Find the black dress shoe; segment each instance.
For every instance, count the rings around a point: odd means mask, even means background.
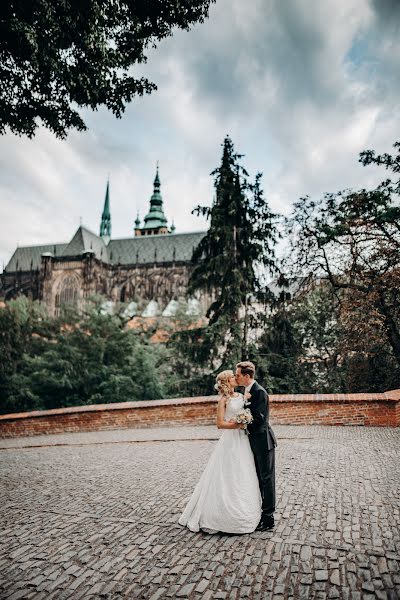
[[[259,523],[256,528],[256,531],[265,531],[273,529],[275,523],[274,522],[274,517],[272,516],[265,516],[267,517],[262,517]]]

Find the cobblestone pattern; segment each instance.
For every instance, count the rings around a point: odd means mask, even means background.
[[[363,600],[400,598],[400,512],[399,429],[277,426],[277,501],[276,524],[274,531],[241,536],[194,534],[176,522],[213,449],[220,432],[213,427],[181,427],[169,429],[116,431],[36,437],[15,440],[3,440],[0,452],[1,502],[0,597],[6,599],[60,600],[141,598],[155,600],[162,598],[219,599],[336,599]]]

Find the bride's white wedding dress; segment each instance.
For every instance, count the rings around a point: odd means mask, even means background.
[[[197,532],[201,529],[209,533],[221,532],[242,534],[254,531],[260,520],[262,500],[252,451],[246,433],[240,429],[223,429],[222,434],[215,447],[203,472],[179,520],[179,524],[188,527],[192,532]],[[224,420],[228,421],[233,419],[244,406],[244,398],[242,394],[228,399]]]

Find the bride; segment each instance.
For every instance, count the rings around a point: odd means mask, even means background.
[[[240,534],[253,532],[260,521],[262,500],[252,451],[243,425],[236,423],[235,417],[243,408],[245,401],[243,395],[234,393],[234,388],[237,384],[233,371],[225,370],[217,375],[215,388],[220,394],[217,410],[217,427],[223,431],[196,486],[178,522],[196,533],[201,529],[208,533],[222,532]]]

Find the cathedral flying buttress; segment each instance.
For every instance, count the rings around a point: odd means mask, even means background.
[[[7,300],[23,294],[42,301],[51,315],[58,315],[63,305],[70,305],[82,308],[86,300],[93,295],[104,296],[107,309],[111,311],[119,303],[127,304],[130,315],[157,316],[171,316],[179,309],[186,308],[188,314],[204,314],[208,304],[207,297],[187,298],[187,289],[193,251],[206,232],[176,233],[174,223],[169,227],[164,211],[158,164],[149,209],[142,226],[138,215],[134,223],[133,235],[120,239],[111,237],[110,184],[108,180],[98,235],[81,225],[69,242],[17,248],[1,276],[0,285],[0,294]]]

